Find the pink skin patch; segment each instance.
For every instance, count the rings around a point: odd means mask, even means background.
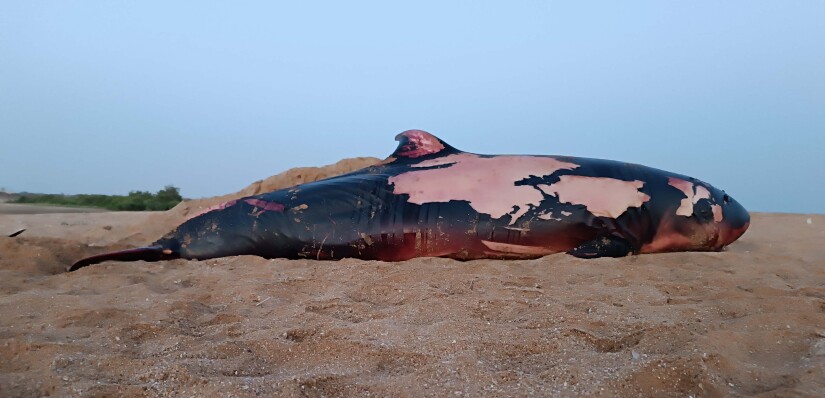
[[[696,250],[700,249],[709,250],[718,249],[731,242],[724,237],[725,228],[709,223],[696,224],[686,229],[684,224],[681,229],[676,227],[685,221],[667,214],[662,220],[656,230],[656,234],[651,241],[641,248],[641,253],[650,253],[687,250]],[[682,200],[674,215],[689,217],[693,215],[693,206],[701,199],[713,200],[710,191],[704,186],[670,176],[668,183],[682,192],[687,197]],[[719,223],[723,222],[723,207],[718,204],[711,204],[714,222]]]
[[[668,184],[680,190],[687,197],[681,200],[680,207],[676,211],[676,215],[689,216],[693,215],[693,198],[694,194],[693,189],[693,185],[691,182],[669,176]]]
[[[238,199],[232,200],[216,205],[212,206],[186,219],[189,220],[202,215],[208,213],[212,211],[221,210],[231,206],[237,203]]]
[[[397,135],[395,139],[399,141],[406,136],[407,142],[396,151],[395,154],[403,157],[414,158],[437,153],[443,150],[445,147],[439,139],[427,132],[419,130],[408,130]]]
[[[639,207],[650,199],[650,196],[638,190],[643,187],[644,181],[625,181],[612,178],[565,175],[560,177],[560,181],[551,185],[541,184],[537,187],[549,195],[557,196],[560,202],[578,205],[584,205],[588,211],[597,216],[615,218],[620,216],[632,207]]]
[[[553,217],[553,213],[551,210],[551,212],[540,214],[539,213],[538,218],[545,220],[551,220],[558,221],[562,221],[562,218]]]
[[[270,202],[258,199],[251,198],[243,200],[248,204],[262,209],[265,211],[270,211],[283,212],[286,207],[282,204],[274,202]]]
[[[695,186],[696,193],[694,197],[694,203],[698,202],[698,200],[703,199],[710,199],[711,197],[710,193],[706,187],[699,185]]]
[[[681,200],[679,208],[676,211],[676,215],[689,217],[693,215],[693,207],[700,199],[712,199],[710,192],[706,187],[699,185],[674,177],[669,177],[668,184],[680,190],[687,197]],[[722,207],[716,204],[712,204],[712,209],[714,217],[714,221],[718,223],[723,220],[723,214]]]
[[[496,242],[481,240],[482,243],[488,248],[497,252],[510,254],[529,255],[534,255],[541,256],[556,253],[556,251],[547,248],[531,246],[519,245]]]
[[[450,167],[434,169],[409,171],[389,178],[389,183],[394,184],[394,194],[409,194],[411,203],[419,204],[457,200],[469,201],[471,207],[480,213],[487,214],[496,219],[513,212],[510,225],[527,212],[530,205],[538,206],[543,197],[542,193],[531,186],[516,186],[515,182],[533,176],[546,176],[563,169],[571,170],[580,166],[575,164],[561,161],[551,157],[511,156],[482,157],[474,154],[460,153],[421,162],[412,166],[419,168],[446,165]],[[518,206],[518,210],[514,212],[514,206]]]
[[[723,211],[722,206],[715,204],[711,205],[714,220],[717,224],[723,221]]]

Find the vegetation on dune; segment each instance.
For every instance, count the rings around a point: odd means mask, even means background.
[[[154,194],[147,191],[131,191],[127,196],[117,195],[106,195],[86,194],[74,195],[52,194],[22,194],[11,203],[44,204],[79,207],[94,207],[120,211],[161,211],[170,209],[183,200],[179,192],[179,188],[170,185]]]

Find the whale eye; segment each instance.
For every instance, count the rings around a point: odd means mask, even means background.
[[[723,202],[724,204],[728,204],[730,202],[730,198],[726,193],[723,197]]]
[[[700,199],[694,206],[694,214],[696,218],[703,221],[707,221],[713,219],[713,214],[710,200],[706,199]]]

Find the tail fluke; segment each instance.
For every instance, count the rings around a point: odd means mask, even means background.
[[[82,259],[67,267],[67,272],[71,272],[90,265],[100,263],[106,261],[158,261],[179,258],[180,256],[174,253],[169,249],[165,249],[161,246],[150,246],[111,252],[93,256]]]

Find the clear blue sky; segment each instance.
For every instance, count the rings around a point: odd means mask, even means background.
[[[12,191],[124,194],[134,189],[155,191],[170,183],[179,186],[186,197],[203,197],[234,192],[254,181],[296,166],[324,165],[351,156],[386,157],[395,147],[394,134],[413,127],[430,131],[459,149],[483,153],[559,154],[626,160],[691,175],[724,189],[752,211],[825,212],[825,1],[558,2],[554,1],[492,2],[469,1],[363,2],[129,2],[5,1],[0,6],[0,186]]]

